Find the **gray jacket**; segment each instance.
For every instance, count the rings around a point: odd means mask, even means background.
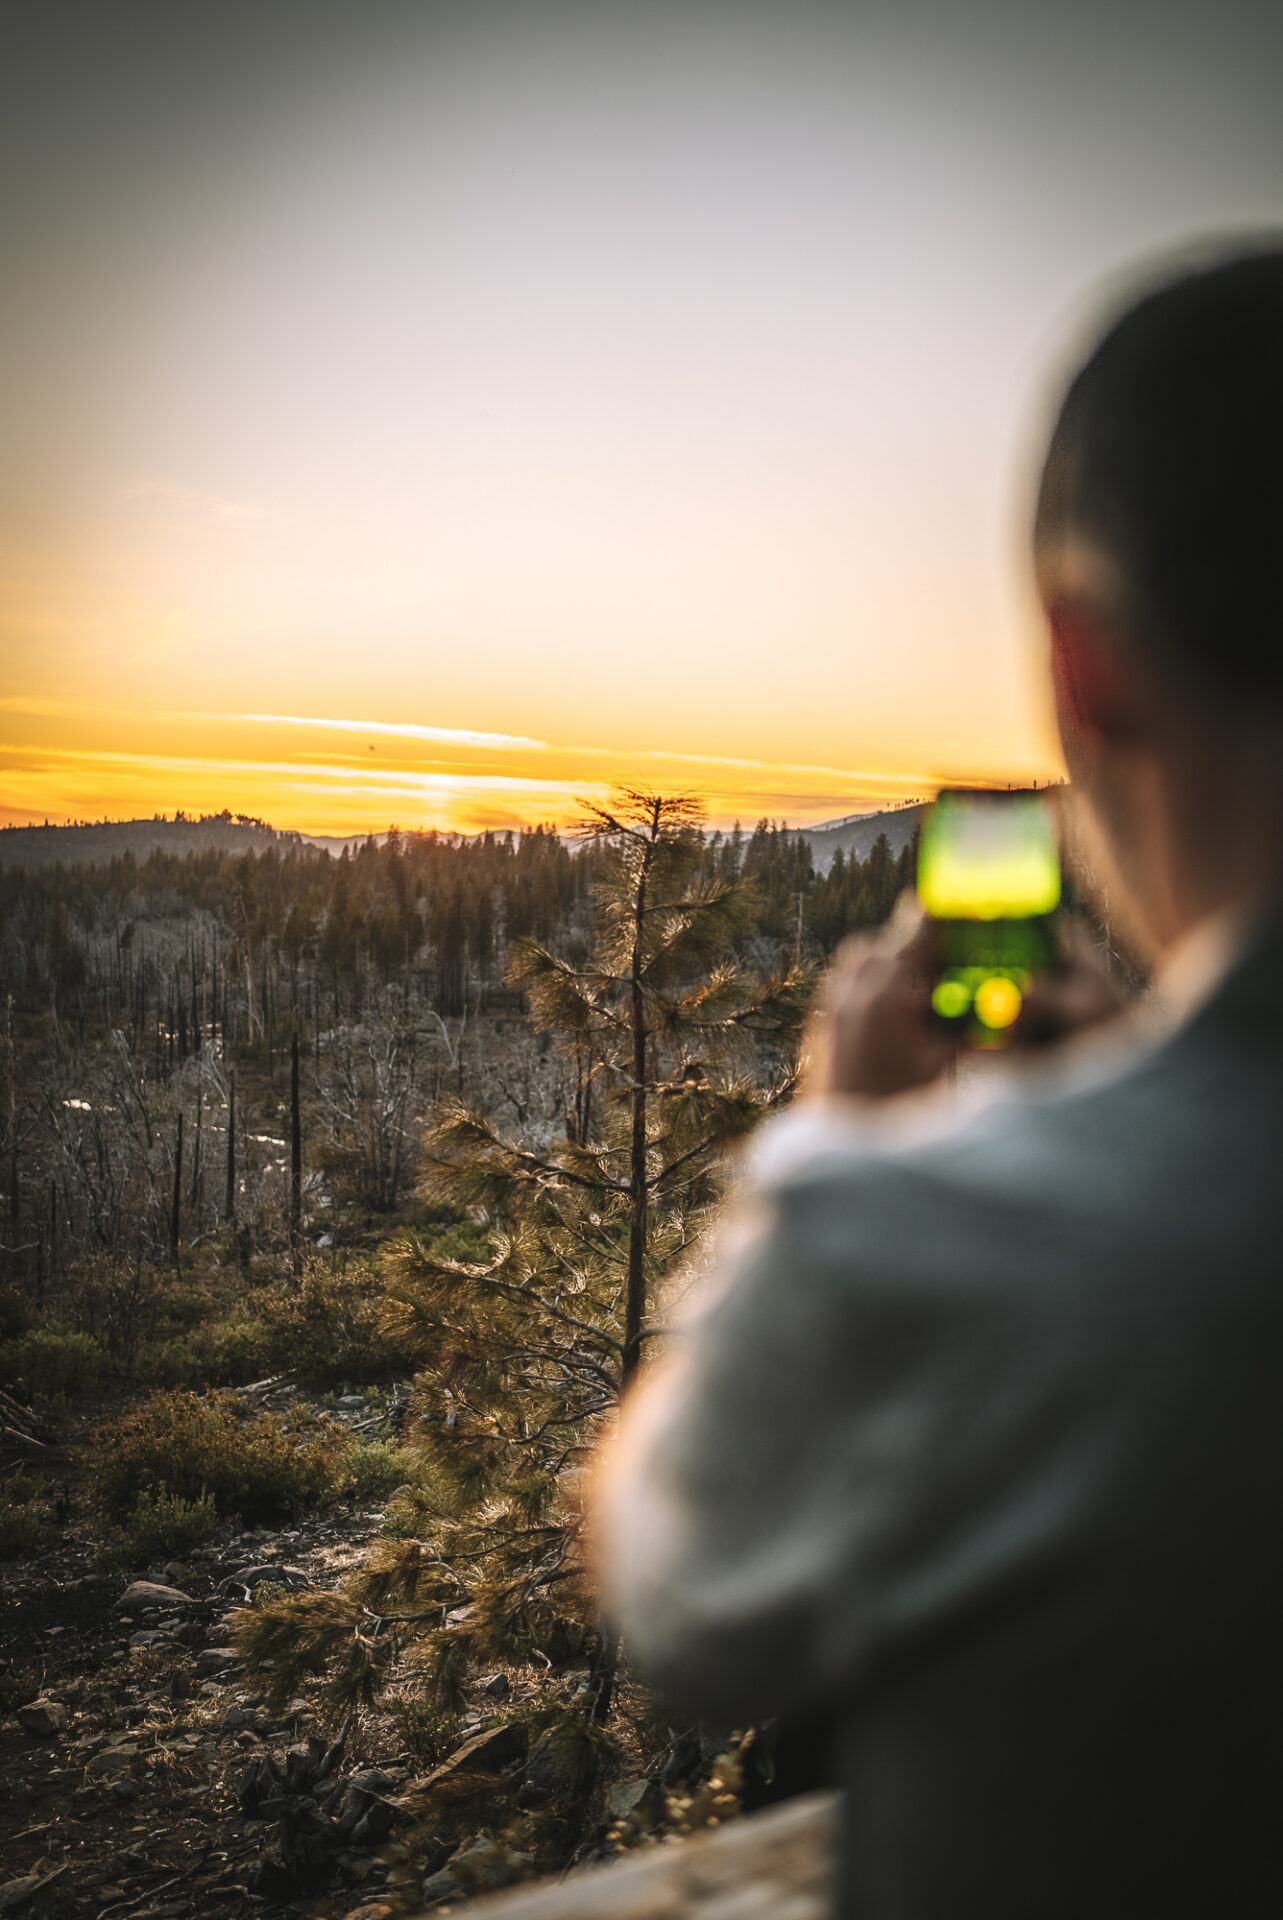
[[[847,1831],[841,1913],[873,1920],[1015,1919],[1283,1913],[1278,1751],[1283,1738],[1283,1564],[1279,1550],[1283,1411],[1283,927],[1259,935],[1212,996],[1171,1035],[1095,1082],[1014,1093],[934,1139],[895,1143],[820,1106],[784,1117],[767,1135],[735,1209],[717,1273],[677,1352],[627,1413],[599,1515],[611,1602],[636,1662],[676,1703],[720,1725],[829,1711],[840,1726]]]

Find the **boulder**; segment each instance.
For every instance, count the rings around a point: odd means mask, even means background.
[[[528,1740],[527,1728],[519,1722],[510,1721],[481,1732],[464,1742],[449,1758],[418,1781],[411,1783],[411,1792],[422,1792],[442,1783],[459,1773],[472,1770],[492,1774],[502,1773],[506,1768],[525,1757]]]
[[[366,1769],[352,1776],[345,1786],[341,1785],[342,1801],[337,1820],[337,1833],[355,1845],[371,1844],[386,1837],[395,1822],[395,1806],[386,1798],[394,1791],[394,1781],[379,1769]]]
[[[9,1881],[0,1886],[0,1914],[18,1914],[26,1911],[38,1896],[60,1879],[69,1869],[64,1865],[42,1874],[35,1874]]]
[[[52,1738],[66,1729],[68,1718],[67,1708],[60,1703],[47,1697],[42,1696],[18,1708],[16,1716],[22,1729],[33,1738],[45,1739]]]
[[[395,1810],[383,1800],[374,1800],[351,1832],[351,1843],[356,1846],[373,1845],[386,1838],[391,1831],[396,1819]]]
[[[453,1856],[446,1867],[426,1878],[422,1887],[423,1899],[431,1906],[477,1891],[502,1888],[529,1877],[533,1870],[532,1856],[512,1850],[482,1834]]]
[[[657,1817],[662,1810],[665,1797],[657,1782],[646,1777],[616,1782],[606,1794],[606,1812],[611,1822],[622,1823],[638,1816]]]
[[[199,1678],[229,1679],[240,1671],[241,1664],[236,1655],[230,1652],[212,1648],[207,1648],[196,1655],[195,1670]]]
[[[138,1614],[149,1609],[165,1609],[189,1605],[189,1596],[174,1587],[151,1581],[141,1580],[131,1583],[117,1601],[114,1610],[117,1614]]]
[[[592,1740],[586,1730],[570,1722],[563,1722],[542,1732],[529,1753],[519,1797],[520,1804],[528,1805],[550,1800],[573,1804],[589,1788],[595,1769],[595,1754]]]

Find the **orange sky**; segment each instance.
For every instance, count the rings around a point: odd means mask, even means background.
[[[799,822],[924,795],[933,783],[922,772],[757,762],[737,757],[538,742],[528,738],[427,728],[387,721],[330,720],[304,716],[113,712],[13,701],[3,707],[9,821],[134,817],[157,811],[156,795],[169,795],[189,814],[228,809],[267,818],[279,826],[335,834],[397,826],[471,831],[566,817],[578,796],[602,791],[616,780],[700,793],[718,821],[781,816]]]
[[[0,123],[0,175],[23,183],[5,241],[9,297],[0,316],[0,821],[237,810],[313,831],[501,825],[566,816],[575,797],[622,778],[703,792],[718,823],[769,815],[803,824],[922,793],[943,777],[1024,780],[1057,775],[1024,542],[1031,474],[1051,402],[1108,273],[1192,231],[1271,217],[1283,134],[1236,0],[1184,36],[1153,37],[1117,23],[1108,49],[1061,22],[1036,46],[999,4],[933,12],[928,33],[900,14],[800,6],[727,33],[715,7],[662,19],[526,13],[382,4],[356,28],[289,32],[293,3],[177,9],[136,44],[90,9],[73,48],[51,28]]]

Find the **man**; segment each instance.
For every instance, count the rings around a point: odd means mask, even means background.
[[[1283,758],[1283,251],[1265,250],[1191,271],[1146,296],[1111,329],[1073,383],[1056,426],[1041,488],[1034,543],[1064,755],[1117,911],[1124,902],[1154,961],[1168,1020],[1014,1085],[977,1111],[927,1119],[945,1053],[925,1023],[920,934],[901,952],[875,951],[833,982],[810,1093],[760,1138],[709,1289],[680,1346],[629,1405],[598,1499],[603,1562],[612,1604],[636,1663],[676,1702],[724,1727],[770,1716],[835,1718],[846,1813],[839,1913],[875,1920],[1037,1920],[1283,1912],[1276,1753],[1283,1721],[1278,1491],[1283,1425]],[[1067,1021],[1081,986],[1072,974],[1059,990]]]

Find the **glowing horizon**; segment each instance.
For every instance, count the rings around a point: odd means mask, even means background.
[[[106,714],[61,703],[51,715],[30,700],[0,701],[0,730],[55,717],[63,730],[80,726],[88,736],[81,746],[0,738],[5,787],[0,822],[17,825],[231,811],[265,819],[279,828],[336,836],[390,828],[471,832],[568,819],[581,796],[601,796],[619,781],[700,793],[715,828],[770,816],[800,826],[852,812],[871,811],[929,795],[944,776],[926,770],[850,768],[651,749],[636,752],[542,742],[480,730],[325,716],[216,713]],[[149,751],[107,746],[91,738],[102,727],[115,739],[159,724],[188,750]],[[324,736],[370,735],[364,754],[324,746]],[[266,737],[277,750],[271,758],[243,748]],[[301,730],[313,736],[304,753],[287,750]],[[438,749],[432,753],[411,751],[417,742]]]

